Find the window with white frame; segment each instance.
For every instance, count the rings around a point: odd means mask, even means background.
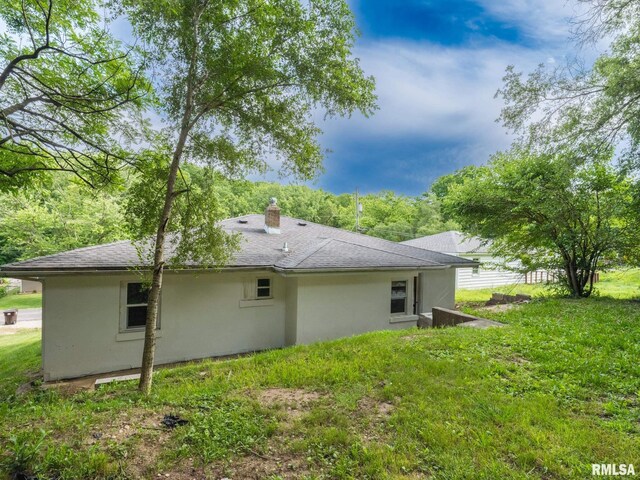
[[[256,298],[261,299],[272,298],[272,287],[270,278],[257,278],[256,281]]]
[[[472,267],[472,275],[479,275],[479,265],[475,265],[477,266]],[[478,258],[473,258],[472,261],[479,263],[480,259]]]
[[[401,281],[392,281],[391,286],[391,301],[390,310],[391,314],[403,314],[407,312],[407,283],[406,279]]]
[[[138,282],[126,283],[125,296],[125,300],[124,325],[126,330],[144,328],[146,323],[149,289],[145,284]]]

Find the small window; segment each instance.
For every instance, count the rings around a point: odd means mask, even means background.
[[[397,314],[406,313],[407,293],[407,281],[393,281],[391,288],[391,314]]]
[[[475,266],[473,267],[472,268],[472,275],[479,275],[479,266]],[[472,261],[477,262],[481,261],[480,260],[479,258],[473,258]]]
[[[256,298],[260,299],[265,298],[272,298],[271,287],[271,279],[267,278],[259,278],[256,283],[257,287],[256,294]]]
[[[149,288],[141,283],[127,283],[126,294],[126,329],[132,329],[141,328],[146,325],[147,308],[148,302]]]

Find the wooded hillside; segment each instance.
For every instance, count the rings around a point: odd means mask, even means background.
[[[85,246],[125,239],[128,235],[126,214],[124,207],[127,196],[126,185],[108,190],[92,190],[70,177],[56,177],[41,185],[18,193],[7,193],[0,195],[0,264]],[[355,198],[353,194],[336,194],[302,185],[285,185],[269,182],[253,182],[245,180],[229,180],[221,176],[216,181],[217,202],[227,217],[263,212],[270,197],[276,197],[284,215],[296,217],[327,225],[351,230],[355,229]],[[360,232],[395,241],[401,241],[454,228],[455,223],[443,221],[440,213],[439,200],[429,192],[417,197],[403,196],[390,191],[359,196],[363,209],[360,218]],[[191,180],[196,182],[201,171],[195,167],[188,167]]]

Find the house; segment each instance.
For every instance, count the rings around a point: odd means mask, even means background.
[[[3,283],[3,287],[6,289],[7,293],[42,293],[42,287],[41,283],[37,281],[27,280],[22,280],[15,278],[6,278],[0,280],[0,283]]]
[[[27,280],[25,279],[20,281],[20,293],[42,293],[42,284],[37,281]]]
[[[468,237],[457,231],[447,231],[440,233],[402,242],[402,244],[416,247],[469,259],[480,264],[469,268],[460,268],[456,270],[456,288],[471,289],[493,288],[497,286],[524,282],[525,275],[499,267],[504,263],[502,259],[491,255],[489,251],[490,242],[486,242],[477,237]],[[539,280],[542,281],[542,273]]]
[[[420,311],[429,312],[433,306],[454,307],[455,269],[474,264],[469,260],[283,216],[274,201],[263,215],[247,215],[222,221],[225,231],[242,234],[241,247],[229,264],[215,272],[192,265],[165,273],[157,334],[156,364],[160,364],[303,344],[377,330],[415,326]],[[146,291],[134,269],[144,268],[133,244],[127,240],[114,243],[89,247],[1,266],[0,273],[9,276],[40,281],[43,285],[43,333],[42,354],[45,379],[52,380],[138,367],[141,361],[146,310]]]
[[[11,278],[4,278],[0,283],[4,282],[4,285],[2,285],[6,290],[7,293],[42,293],[42,287],[41,283],[37,281],[27,280],[23,280]]]

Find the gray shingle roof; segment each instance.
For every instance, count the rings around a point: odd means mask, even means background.
[[[441,233],[422,237],[402,242],[403,244],[439,252],[471,254],[472,253],[488,253],[488,248],[489,244],[483,244],[483,240],[477,237],[466,237],[463,233],[456,231],[447,231]]]
[[[242,234],[240,249],[225,268],[270,268],[295,271],[308,270],[312,271],[397,269],[406,268],[416,269],[449,266],[466,266],[473,263],[468,260],[331,227],[288,217],[281,217],[281,235],[268,234],[263,231],[264,215],[255,214],[225,220],[220,223],[227,232],[236,232]],[[0,273],[57,272],[87,270],[124,270],[136,267],[144,267],[132,242],[122,241],[113,243],[83,248],[0,266]],[[285,241],[288,246],[289,252],[282,251]]]

